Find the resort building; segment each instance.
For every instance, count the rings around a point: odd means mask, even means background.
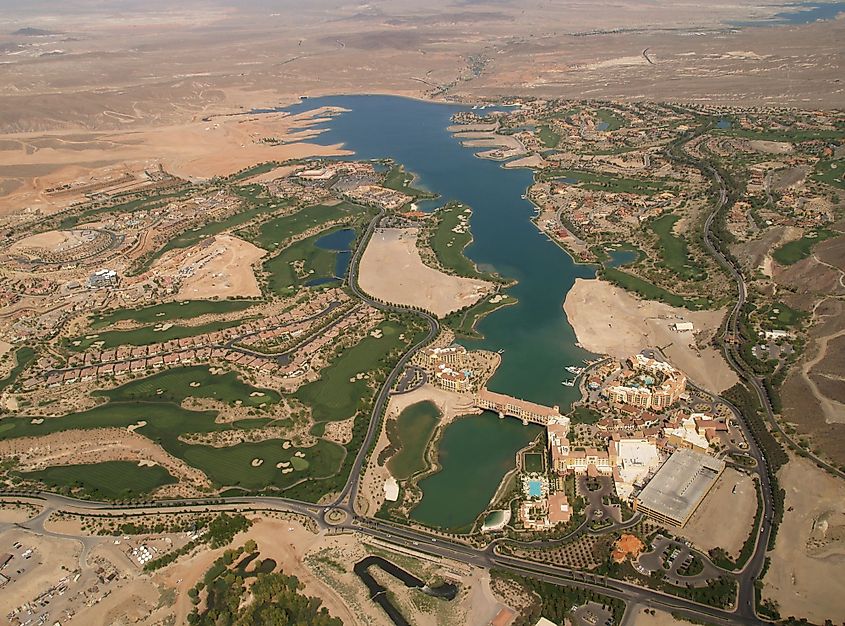
[[[709,449],[709,441],[703,430],[700,433],[696,420],[696,415],[691,416],[682,420],[680,426],[673,428],[664,428],[664,434],[668,443],[677,448],[684,448],[704,453]]]
[[[611,443],[616,446],[617,469],[615,484],[617,493],[620,498],[627,500],[636,488],[642,485],[650,475],[660,467],[661,459],[655,442],[644,438],[625,438]]]
[[[490,391],[485,388],[479,391],[475,398],[475,406],[482,409],[497,412],[500,418],[511,416],[522,420],[524,424],[533,423],[545,426],[552,420],[565,419],[560,415],[559,406],[549,407]]]
[[[548,436],[552,470],[560,474],[565,474],[570,472],[579,473],[589,472],[595,474],[612,475],[614,471],[616,455],[612,448],[608,450],[600,450],[595,448],[579,447],[572,447],[568,438],[562,437],[549,429]]]
[[[686,376],[669,364],[645,356],[640,353],[628,359],[627,365],[630,369],[625,383],[608,387],[604,393],[611,404],[619,406],[628,405],[645,409],[665,410],[678,401],[686,390]]]
[[[675,452],[663,465],[640,493],[635,497],[633,508],[660,523],[683,528],[725,469],[724,461],[691,450],[683,449]]]
[[[464,346],[457,345],[453,345],[442,348],[429,348],[423,351],[423,357],[427,366],[432,367],[436,367],[441,364],[454,368],[461,368],[466,366],[466,359],[467,351]]]
[[[469,376],[463,371],[456,370],[442,364],[435,371],[435,380],[440,387],[447,390],[460,393],[467,390],[469,383]]]

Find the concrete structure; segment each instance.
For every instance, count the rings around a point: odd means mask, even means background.
[[[642,485],[650,474],[660,467],[661,459],[655,442],[644,438],[627,438],[613,443],[616,447],[617,467],[615,486],[618,495],[623,499],[628,499],[632,494],[635,488]]]
[[[628,366],[630,370],[627,383],[611,386],[604,391],[611,404],[626,405],[647,409],[665,410],[680,399],[686,388],[686,376],[669,364],[638,354],[628,359]]]
[[[500,418],[507,416],[517,417],[522,420],[524,424],[533,423],[545,426],[552,420],[567,419],[560,415],[559,406],[549,407],[490,391],[484,388],[476,394],[474,403],[476,407],[486,410],[497,412]]]
[[[118,279],[116,271],[114,270],[104,268],[99,270],[98,270],[89,276],[87,283],[88,288],[96,289],[103,287],[113,286],[117,285]]]
[[[663,465],[647,485],[634,499],[634,510],[640,511],[657,522],[683,528],[725,469],[724,461],[690,450],[677,450]]]
[[[675,331],[680,332],[690,332],[694,330],[694,325],[690,322],[675,322],[672,326]]]

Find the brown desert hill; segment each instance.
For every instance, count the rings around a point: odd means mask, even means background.
[[[845,466],[845,391],[841,385],[843,338],[845,334],[845,301],[828,298],[815,307],[814,315],[816,322],[810,330],[807,348],[803,357],[795,364],[781,389],[784,419],[795,426],[800,438],[807,438],[812,447],[831,459],[839,466]]]

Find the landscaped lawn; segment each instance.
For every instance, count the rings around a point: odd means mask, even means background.
[[[99,463],[48,467],[42,470],[30,472],[20,472],[21,477],[42,482],[51,489],[80,489],[85,495],[107,499],[126,499],[144,495],[161,486],[177,482],[166,469],[160,466],[140,466],[136,463],[127,461],[110,461]]]
[[[398,191],[411,196],[415,199],[435,198],[438,196],[430,192],[418,189],[412,186],[414,179],[413,174],[409,173],[400,165],[395,165],[387,174],[383,183],[384,187]]]
[[[561,138],[559,134],[554,131],[548,126],[543,125],[538,128],[538,137],[542,144],[547,148],[556,148]]]
[[[540,453],[526,453],[523,455],[524,467],[524,471],[531,473],[540,473],[544,471],[543,455]]]
[[[426,469],[425,452],[440,419],[441,414],[436,405],[429,401],[423,401],[411,405],[404,409],[397,418],[395,434],[398,439],[395,443],[399,450],[390,458],[387,465],[392,475],[398,480],[406,480],[416,473]]]

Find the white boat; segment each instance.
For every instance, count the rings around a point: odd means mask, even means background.
[[[561,384],[568,387],[572,387],[575,385],[576,381],[574,379],[572,380],[561,381]]]
[[[581,374],[584,370],[584,368],[575,366],[566,366],[565,369],[569,372],[573,374]]]

